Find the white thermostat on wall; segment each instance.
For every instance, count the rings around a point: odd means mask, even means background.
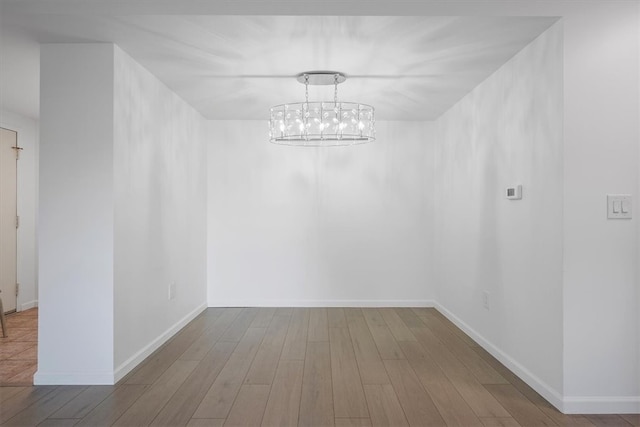
[[[514,200],[518,200],[522,199],[522,185],[515,185],[517,186],[507,187],[505,192],[506,196],[507,199]]]

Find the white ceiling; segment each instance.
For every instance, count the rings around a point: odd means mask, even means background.
[[[270,105],[304,100],[304,87],[293,77],[298,73],[311,70],[336,70],[347,74],[348,80],[339,86],[339,99],[370,104],[376,107],[377,120],[432,120],[440,115],[557,20],[552,17],[335,16],[244,16],[128,14],[118,15],[46,13],[14,14],[4,11],[0,16],[0,107],[33,117],[38,117],[38,43],[75,42],[112,42],[117,44],[206,117],[212,119],[265,119]],[[310,99],[333,99],[332,87],[311,87]]]

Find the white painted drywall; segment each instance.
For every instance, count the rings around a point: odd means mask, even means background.
[[[25,37],[24,32],[12,30],[13,19],[6,13],[3,5],[2,15],[0,15],[0,76],[3,76],[0,80],[0,111],[8,112],[33,120],[38,120],[39,110],[40,45],[31,38]]]
[[[45,45],[42,50],[43,79],[41,105],[42,154],[40,181],[40,278],[39,365],[35,380],[39,384],[113,384],[206,307],[206,184],[204,135],[205,123],[202,117],[116,46],[108,44],[75,44],[71,45]],[[169,300],[169,286],[175,282],[175,297]]]
[[[640,136],[638,125],[639,109],[639,71],[640,39],[638,23],[640,2],[596,2],[564,18],[565,37],[564,56],[564,100],[565,106],[564,183],[565,187],[564,210],[564,380],[565,410],[572,412],[587,410],[595,412],[626,411],[640,412],[640,367],[638,318],[640,311],[639,279],[637,270],[638,254],[638,214],[631,220],[606,220],[606,193],[633,194],[635,212],[639,212],[638,155]]]
[[[562,26],[556,23],[437,120],[436,145],[436,265],[437,301],[442,308],[470,327],[484,345],[515,363],[535,382],[539,391],[557,404],[562,392],[562,271]],[[505,188],[517,184],[523,185],[523,199],[518,201],[505,199]],[[489,310],[483,306],[483,294],[489,291]]]
[[[107,384],[113,382],[113,253],[114,247],[113,120],[113,70],[114,46],[109,44],[87,44],[41,46],[41,128],[39,198],[39,325],[38,370],[34,378],[35,384]]]
[[[179,326],[206,307],[206,211],[205,122],[201,115],[171,91],[148,71],[117,47],[115,51],[114,118],[114,198],[115,344],[116,379],[123,375],[166,339]],[[169,285],[175,282],[175,298],[169,300]]]
[[[359,146],[322,148],[280,146],[268,143],[266,121],[212,121],[208,146],[208,300],[210,306],[239,305],[412,305],[429,304],[433,297],[433,286],[429,279],[431,275],[432,205],[422,196],[432,191],[432,127],[420,122],[377,122],[377,141]]]
[[[637,217],[626,223],[606,221],[606,193],[631,193],[636,201],[633,208],[638,212],[639,185],[638,166],[640,137],[639,76],[640,39],[639,35],[640,5],[637,1],[578,2],[571,0],[548,2],[524,2],[516,0],[496,2],[378,2],[367,5],[368,15],[406,15],[561,16],[564,34],[563,55],[563,187],[562,209],[564,216],[561,233],[563,250],[562,307],[562,323],[556,325],[563,334],[562,398],[559,405],[567,412],[640,412],[640,277],[637,267],[640,243]],[[286,4],[277,1],[218,3],[207,3],[207,12],[218,14],[321,14],[358,15],[363,12],[357,2],[327,4],[301,0],[294,11]],[[181,2],[181,10],[203,11],[202,2]],[[557,385],[558,378],[548,381]]]
[[[563,279],[563,313],[564,357],[563,367],[564,409],[573,412],[621,411],[625,408],[640,411],[640,360],[638,356],[640,349],[640,302],[637,266],[639,258],[637,217],[624,226],[604,221],[605,209],[604,201],[607,192],[629,192],[638,200],[638,143],[640,139],[638,97],[639,90],[638,3],[626,1],[582,2],[557,0],[553,2],[506,1],[502,2],[377,2],[366,6],[369,15],[431,15],[452,16],[461,15],[500,16],[521,15],[562,17],[564,29],[564,181],[565,194],[563,201],[566,223],[562,230],[567,271]],[[242,1],[222,3],[180,2],[180,13],[188,9],[193,14],[204,11],[220,14],[281,14],[285,13],[359,15],[363,10],[357,2],[327,4],[301,0],[294,12],[287,4],[269,1],[259,3]],[[165,4],[164,8],[178,7]]]
[[[37,306],[37,285],[38,281],[36,225],[37,221],[38,160],[38,151],[39,147],[38,136],[39,124],[37,120],[5,110],[0,110],[0,126],[18,132],[18,144],[21,148],[17,171],[17,191],[18,203],[17,208],[20,219],[20,225],[18,229],[17,252],[17,279],[20,286],[20,290],[17,300],[17,310],[21,311]]]

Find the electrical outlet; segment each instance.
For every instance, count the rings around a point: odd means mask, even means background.
[[[175,298],[176,290],[176,284],[175,282],[171,282],[169,286],[168,297],[169,300],[171,300]]]
[[[482,294],[483,307],[487,310],[489,310],[490,306],[489,303],[489,299],[490,295],[488,291],[484,290]]]

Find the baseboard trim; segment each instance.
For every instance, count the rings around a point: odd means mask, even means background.
[[[560,411],[566,414],[631,414],[640,413],[640,396],[563,396],[500,349],[435,300],[224,300],[208,302],[208,307],[434,307],[472,338]],[[194,319],[207,308],[207,304],[202,304],[181,319],[166,331],[123,363],[113,372],[80,373],[68,372],[45,372],[37,371],[34,376],[34,385],[112,385],[121,379],[187,324]],[[37,307],[37,300],[20,305],[24,309]]]
[[[211,300],[207,303],[209,307],[434,307],[435,302],[432,300],[267,300],[262,299],[258,300]]]
[[[640,413],[640,396],[564,396],[528,370],[515,360],[477,332],[454,314],[439,303],[435,302],[435,308],[477,342],[486,350],[513,372],[543,397],[564,414],[631,414]]]
[[[473,339],[492,355],[513,372],[560,411],[564,411],[564,400],[562,394],[547,384],[520,364],[514,359],[481,335],[450,311],[436,301],[435,308]]]
[[[631,397],[623,396],[599,396],[595,397],[583,396],[569,396],[564,398],[563,412],[566,414],[635,414],[640,413],[640,396]]]
[[[112,372],[100,372],[92,373],[80,372],[43,372],[37,371],[33,376],[34,385],[114,385],[114,377]]]
[[[194,319],[207,308],[207,304],[202,304],[181,319],[159,336],[128,359],[116,368],[113,377],[114,380],[112,384],[114,384],[121,379],[168,340],[186,325]]]
[[[24,311],[33,308],[38,307],[38,300],[33,300],[23,303],[20,307],[20,311]]]

